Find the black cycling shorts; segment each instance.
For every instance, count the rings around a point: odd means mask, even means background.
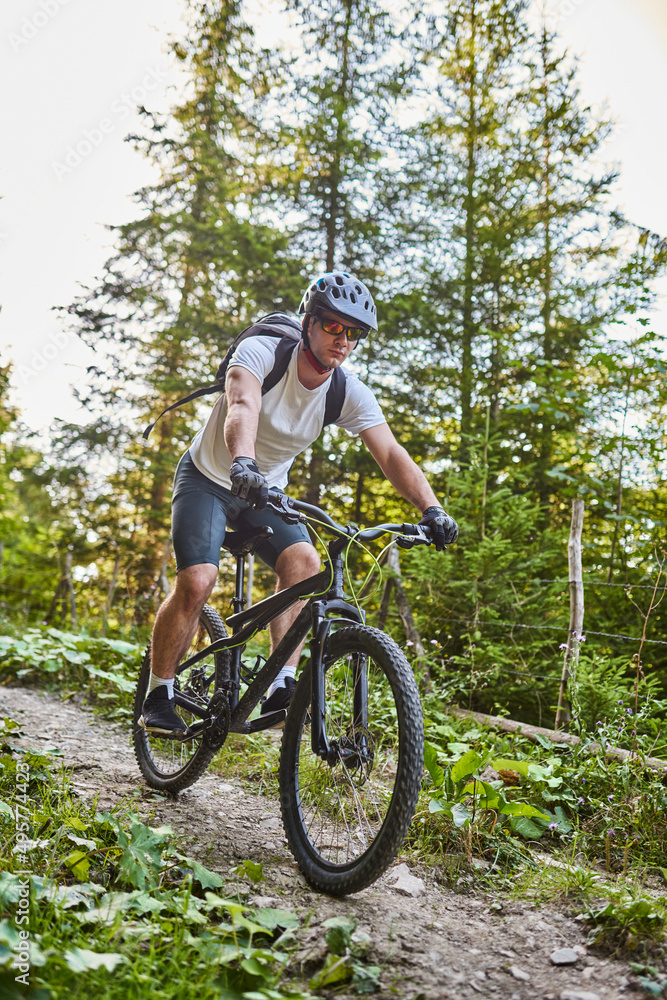
[[[272,511],[265,509],[259,512],[199,471],[187,451],[179,461],[174,480],[172,507],[172,538],[178,571],[197,564],[208,563],[218,566],[222,542],[227,526],[232,530],[244,527],[269,525],[274,534],[256,548],[257,555],[273,569],[280,553],[297,542],[313,543],[304,524],[287,524]]]

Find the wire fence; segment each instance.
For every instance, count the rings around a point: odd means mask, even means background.
[[[542,630],[549,630],[569,633],[569,626],[542,625],[533,625],[515,622],[495,621],[489,621],[469,619],[432,618],[431,622],[445,622],[449,624],[466,624],[469,628],[486,627],[497,627],[516,628],[541,631]],[[667,641],[651,639],[634,636],[585,629],[580,641],[585,641],[585,635],[592,635],[618,639],[640,643],[667,646]]]
[[[524,586],[528,584],[569,584],[573,582],[566,578],[525,578],[521,580],[509,580],[504,577],[496,576],[491,576],[484,579],[450,579],[447,585],[468,584],[484,584],[501,580],[506,583]],[[592,579],[583,578],[582,582],[585,586],[618,588],[625,589],[639,589],[654,590],[656,585],[650,584],[626,583],[613,583]]]

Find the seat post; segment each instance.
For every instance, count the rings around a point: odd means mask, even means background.
[[[245,606],[244,590],[245,578],[245,556],[241,555],[236,555],[236,562],[235,593],[232,603],[234,614],[243,610]]]

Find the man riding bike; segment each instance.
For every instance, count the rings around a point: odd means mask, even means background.
[[[320,559],[303,524],[286,524],[274,513],[265,509],[268,486],[284,489],[293,460],[319,437],[323,427],[327,393],[332,375],[371,330],[377,331],[376,307],[367,286],[347,272],[333,271],[312,281],[301,301],[302,333],[283,378],[263,395],[262,383],[274,366],[278,340],[269,336],[254,336],[241,342],[229,362],[223,394],[180,461],[175,475],[172,504],[172,535],[177,564],[176,584],[157,614],[151,645],[151,678],[139,725],[151,733],[177,739],[187,728],[174,709],[173,689],[175,672],[196,631],[200,612],[215,585],[225,528],[271,526],[274,534],[256,549],[260,558],[277,572],[277,589],[287,588],[319,572]],[[335,424],[360,437],[389,481],[421,514],[421,524],[431,527],[438,551],[457,539],[458,526],[440,505],[424,475],[392,433],[371,390],[349,371],[345,375],[345,398]],[[295,686],[295,675],[300,653],[298,648],[272,683],[260,710],[263,717],[278,713],[281,722]],[[271,649],[275,648],[302,607],[301,601],[270,626]]]

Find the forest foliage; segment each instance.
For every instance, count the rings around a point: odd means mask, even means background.
[[[440,5],[362,0],[275,0],[281,30],[272,38],[239,0],[187,2],[189,29],[171,46],[190,83],[168,116],[143,109],[143,132],[132,139],[161,172],[159,182],[136,193],[137,217],[115,229],[115,251],[95,285],[60,313],[62,324],[93,347],[99,360],[81,397],[90,419],[80,426],[56,421],[50,450],[38,446],[10,405],[10,358],[0,370],[0,593],[3,631],[18,635],[28,627],[82,627],[90,636],[143,642],[174,572],[169,543],[169,495],[175,463],[206,415],[209,403],[168,413],[145,445],[140,430],[167,404],[211,378],[232,336],[270,309],[295,310],[310,275],[332,267],[348,268],[370,285],[378,303],[381,331],[357,349],[351,365],[378,395],[390,424],[462,527],[459,542],[444,555],[422,550],[402,555],[403,586],[428,654],[429,681],[459,703],[551,726],[569,619],[567,543],[572,498],[584,498],[585,637],[578,689],[582,723],[590,727],[612,715],[619,697],[635,687],[663,718],[667,684],[664,606],[660,604],[666,511],[664,346],[650,323],[656,283],[667,263],[667,241],[624,217],[615,202],[616,173],[604,165],[605,141],[614,127],[589,107],[577,81],[577,65],[548,24],[536,21],[527,0],[450,0]],[[294,466],[289,490],[359,523],[414,518],[357,440],[332,427]],[[402,620],[392,607],[386,626],[405,644]],[[227,605],[229,567],[222,571],[216,599]],[[269,574],[257,569],[256,592],[271,586]],[[362,554],[353,569],[361,581],[369,566]],[[371,623],[380,608],[378,592],[367,605]]]

